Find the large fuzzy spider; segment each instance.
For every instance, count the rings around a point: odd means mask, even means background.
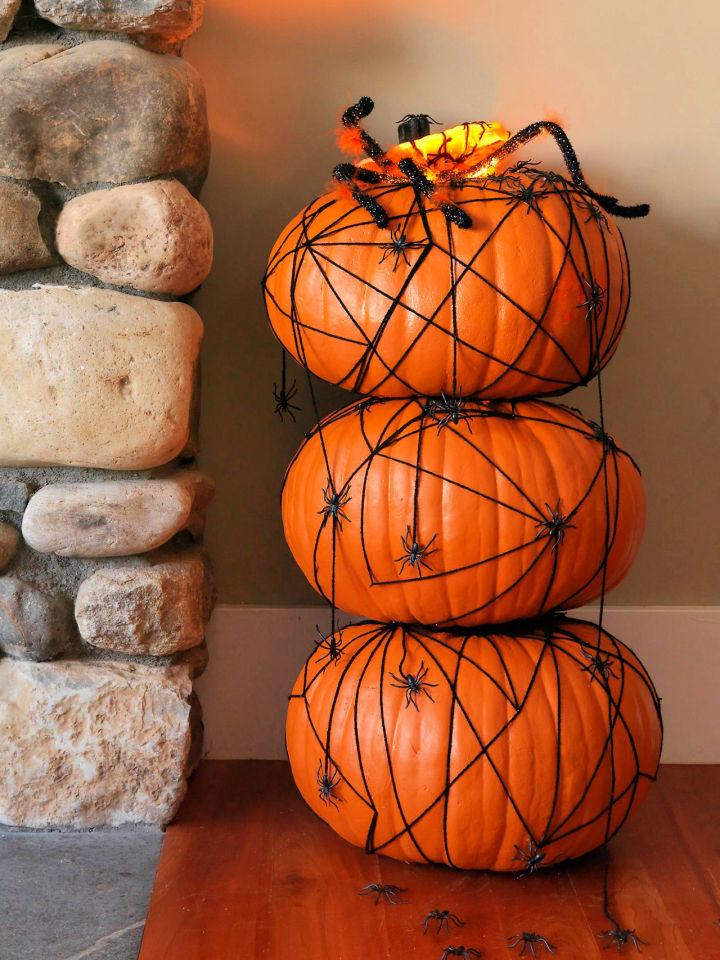
[[[401,670],[399,676],[394,673],[390,674],[391,678],[397,682],[390,685],[396,688],[405,690],[406,708],[411,705],[418,711],[419,709],[417,701],[418,696],[424,695],[433,703],[434,699],[427,688],[433,688],[439,685],[435,683],[429,683],[425,678],[428,673],[428,668],[424,666],[424,661],[421,661],[419,669],[415,674],[405,673]]]
[[[395,558],[395,562],[402,562],[399,573],[402,574],[407,564],[416,570],[418,577],[422,578],[422,569],[432,570],[431,565],[427,562],[426,558],[437,551],[430,548],[438,534],[434,534],[424,547],[419,544],[408,526],[405,536],[401,537],[402,546],[404,552],[400,557]]]
[[[589,683],[601,677],[606,684],[611,676],[617,679],[617,675],[613,669],[613,660],[610,654],[604,655],[599,649],[592,652],[586,649],[586,645],[583,644],[580,651],[582,656],[588,661],[587,665],[582,667],[582,671],[590,674]]]
[[[343,509],[351,499],[347,485],[339,491],[335,491],[329,482],[323,490],[324,507],[318,511],[318,515],[323,515],[323,527],[329,518],[337,524],[339,529],[342,530],[342,520],[349,522],[349,519]]]
[[[293,411],[300,411],[300,407],[291,402],[297,394],[297,389],[296,381],[293,381],[289,388],[282,387],[278,390],[276,382],[273,387],[273,396],[276,403],[274,412],[280,416],[280,420],[284,422],[284,414],[288,414],[295,423],[296,419]]]
[[[524,931],[507,939],[510,950],[521,945],[519,955],[523,956],[528,949],[532,957],[537,957],[536,947],[543,946],[552,954],[555,948],[546,938],[535,932],[530,932]]]
[[[609,942],[605,945],[605,949],[611,948],[613,944],[617,947],[617,951],[621,952],[624,946],[630,943],[641,953],[640,944],[647,945],[647,942],[643,940],[636,934],[634,929],[622,929],[617,927],[597,934],[599,939],[607,939]]]
[[[537,538],[546,535],[553,540],[552,549],[556,550],[559,544],[563,542],[566,530],[576,526],[573,524],[569,523],[569,516],[563,515],[560,508],[562,503],[558,500],[554,509],[546,501],[545,506],[548,511],[548,517],[536,523],[538,529]]]
[[[459,927],[465,926],[465,922],[448,910],[432,909],[426,916],[423,921],[423,933],[426,934],[430,923],[437,922],[436,935],[439,935],[444,929],[446,933],[449,933],[449,924],[452,923]]]
[[[516,874],[517,878],[523,878],[531,875],[537,872],[542,862],[545,858],[545,854],[541,847],[531,838],[528,845],[528,849],[524,850],[516,844],[513,848],[517,851],[516,855],[512,858],[515,861],[519,861],[524,865],[521,871]]]
[[[359,896],[375,895],[375,904],[378,905],[381,901],[393,905],[408,902],[399,897],[399,893],[406,892],[406,888],[402,888],[395,885],[373,882],[368,884],[359,891]]]
[[[322,758],[319,762],[316,778],[318,786],[319,799],[326,805],[330,805],[338,810],[338,803],[343,802],[343,798],[339,797],[336,791],[342,779],[336,768],[326,760],[324,764]]]
[[[460,957],[466,959],[473,957],[481,957],[482,955],[481,951],[471,947],[467,947],[463,945],[455,946],[450,945],[446,947],[441,955],[440,960],[448,960],[449,957]]]
[[[409,241],[401,228],[398,228],[391,232],[391,239],[389,242],[380,244],[380,249],[384,251],[379,263],[381,264],[390,257],[394,257],[393,272],[397,271],[401,258],[409,268],[411,266],[407,251],[421,249],[426,245],[421,241]]]

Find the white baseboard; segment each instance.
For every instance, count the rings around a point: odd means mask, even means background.
[[[255,758],[285,758],[284,725],[287,698],[297,674],[316,637],[315,624],[327,625],[327,610],[317,607],[282,608],[220,605],[215,611],[209,629],[210,665],[197,684],[204,711],[206,728],[205,748],[207,757],[218,759]],[[611,607],[606,610],[606,627],[636,651],[652,676],[662,700],[665,728],[664,763],[720,763],[720,607]],[[592,620],[596,611],[586,608],[576,614]]]

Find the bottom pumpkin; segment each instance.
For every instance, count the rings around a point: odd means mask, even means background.
[[[611,838],[641,801],[657,773],[662,740],[659,700],[646,670],[628,647],[590,622],[560,617],[501,627],[501,632],[441,632],[422,627],[365,622],[348,626],[318,646],[302,669],[291,695],[287,720],[287,747],[295,781],[307,804],[345,839],[370,851],[402,860],[441,863],[455,867],[527,872],[588,852]]]

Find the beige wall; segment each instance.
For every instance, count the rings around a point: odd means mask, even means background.
[[[370,127],[382,140],[394,141],[394,121],[407,112],[427,112],[449,125],[468,119],[499,119],[512,130],[548,114],[560,117],[577,149],[590,183],[629,202],[650,201],[654,207],[648,220],[622,223],[633,270],[633,299],[627,332],[605,376],[609,428],[643,468],[649,502],[648,533],[634,569],[613,596],[613,603],[698,604],[720,602],[720,468],[718,449],[720,384],[719,137],[718,15],[715,0],[603,0],[540,3],[518,0],[504,7],[481,0],[338,3],[243,0],[209,0],[205,26],[187,46],[186,58],[202,72],[208,89],[214,156],[204,198],[216,226],[216,269],[195,300],[208,328],[204,363],[203,464],[219,481],[220,495],[211,515],[209,536],[224,603],[297,604],[316,602],[284,545],[278,510],[281,477],[310,417],[306,408],[297,426],[281,424],[273,414],[272,388],[279,369],[279,351],[266,325],[259,283],[268,249],[286,220],[322,189],[337,158],[332,132],[340,109],[363,93],[378,102]],[[350,396],[326,389],[322,401],[328,410]],[[591,409],[592,387],[570,399]],[[543,148],[532,155],[556,156]]]

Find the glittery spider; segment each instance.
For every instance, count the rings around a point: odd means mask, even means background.
[[[393,272],[397,270],[401,258],[407,266],[411,266],[407,251],[421,249],[426,245],[421,241],[409,241],[403,231],[399,228],[391,232],[391,239],[389,242],[380,244],[380,249],[384,251],[382,257],[379,261],[381,265],[388,257],[394,257]]]
[[[511,950],[521,945],[519,955],[523,957],[528,949],[530,954],[533,958],[537,956],[536,948],[543,946],[549,953],[553,953],[555,948],[547,939],[538,933],[524,931],[514,936],[508,938],[508,945]]]
[[[459,927],[465,926],[465,922],[448,910],[433,909],[427,914],[422,923],[424,935],[428,932],[429,924],[433,922],[437,922],[437,928],[435,932],[437,936],[444,931],[449,934],[449,924],[452,923]]]
[[[401,538],[402,545],[404,553],[400,557],[395,558],[395,562],[402,562],[399,573],[402,574],[407,564],[416,570],[418,577],[422,577],[422,569],[432,570],[431,565],[427,561],[427,557],[436,552],[436,549],[431,549],[432,543],[436,540],[437,534],[434,534],[428,542],[423,547],[417,542],[408,525],[406,535]]]
[[[642,952],[639,944],[647,945],[647,942],[643,940],[637,935],[633,929],[622,929],[618,927],[613,929],[601,932],[598,936],[599,939],[605,939],[609,940],[605,947],[607,949],[615,945],[619,953],[624,947],[630,943],[635,947],[638,952]]]
[[[583,672],[589,672],[590,676],[590,682],[598,677],[602,677],[603,681],[607,682],[611,676],[617,679],[617,675],[613,669],[613,661],[611,655],[603,655],[600,649],[589,651],[584,644],[581,647],[581,654],[589,663],[581,668]]]
[[[548,535],[553,542],[552,549],[555,550],[563,542],[566,530],[576,526],[568,522],[570,518],[561,513],[559,499],[555,508],[551,508],[547,501],[545,504],[549,515],[542,520],[537,522],[538,532],[537,537]]]
[[[329,483],[323,490],[323,496],[325,504],[318,514],[324,516],[323,525],[330,518],[337,524],[339,529],[342,529],[342,520],[349,522],[349,519],[343,509],[352,498],[349,495],[349,490],[345,487],[337,492],[333,491]]]
[[[513,848],[517,851],[516,855],[512,858],[515,861],[520,861],[523,865],[522,870],[517,874],[517,878],[523,878],[531,875],[537,872],[541,864],[545,858],[545,854],[540,845],[530,838],[527,850],[524,850],[516,844]]]
[[[317,662],[319,663],[327,659],[329,663],[335,663],[340,660],[343,654],[342,645],[342,631],[328,635],[323,634],[319,627],[316,624],[316,630],[321,640],[315,641],[317,650],[323,649],[328,652],[317,658]]]
[[[441,955],[440,960],[447,960],[451,957],[460,957],[466,959],[473,957],[482,957],[482,952],[474,948],[461,945],[455,946],[450,945],[445,948]]]
[[[338,810],[338,803],[343,802],[342,798],[337,795],[337,789],[341,781],[341,777],[337,769],[326,761],[324,766],[320,759],[316,776],[319,798],[326,805],[330,805]]]
[[[471,416],[466,409],[466,402],[460,393],[449,397],[442,393],[440,399],[430,400],[426,406],[426,412],[438,423],[438,434],[445,426],[456,425],[463,421],[468,422],[468,429],[472,432],[470,425]]]
[[[297,386],[294,380],[289,388],[281,387],[279,391],[275,383],[273,387],[273,396],[276,403],[274,412],[280,416],[282,422],[284,419],[284,414],[288,414],[295,423],[296,419],[293,411],[300,411],[300,407],[292,403],[297,393]]]
[[[421,661],[419,669],[413,674],[400,671],[400,676],[393,673],[389,674],[394,681],[397,681],[390,686],[405,690],[406,708],[412,705],[416,710],[419,710],[417,699],[420,695],[426,696],[431,702],[435,702],[428,688],[438,687],[436,683],[429,683],[426,679],[428,672],[428,668],[424,666],[424,661]]]
[[[597,316],[603,308],[605,293],[604,288],[596,282],[593,278],[587,279],[583,277],[582,280],[587,296],[586,300],[578,304],[578,309],[585,309],[585,319],[589,321]]]
[[[401,893],[406,892],[406,888],[402,888],[395,885],[372,882],[368,884],[359,891],[359,896],[375,895],[375,904],[378,905],[381,901],[393,905],[407,902],[398,896]]]

